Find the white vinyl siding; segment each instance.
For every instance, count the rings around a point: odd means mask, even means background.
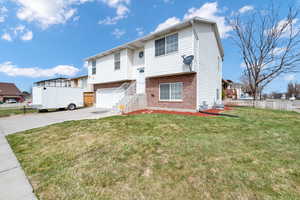
[[[170,39],[169,44],[169,52],[174,46],[177,47],[177,51],[160,56],[155,56],[155,40],[151,40],[146,42],[145,47],[145,69],[146,77],[153,76],[171,75],[179,73],[188,72],[190,71],[189,66],[183,64],[183,60],[181,56],[184,55],[188,56],[189,55],[193,55],[193,38],[192,31],[191,27],[184,29],[180,30],[176,33],[178,36],[177,45],[170,41],[173,39]],[[170,34],[173,35],[175,34]]]
[[[207,104],[210,108],[211,107],[216,104],[221,104],[222,102],[221,95],[222,97],[222,58],[219,51],[216,38],[211,25],[207,24],[195,24],[195,28],[199,38],[199,40],[194,40],[197,44],[196,55],[195,59],[199,61],[197,69],[196,68],[197,74],[197,105],[200,106]]]
[[[114,54],[110,54],[99,58],[97,58],[97,72],[94,76],[92,73],[92,68],[89,72],[89,76],[90,75],[88,83],[91,84],[96,84],[114,82],[122,81],[130,79],[131,73],[131,68],[128,51],[125,49],[119,51],[120,53],[120,68],[119,70],[115,70],[115,65]]]
[[[181,82],[177,82],[175,83],[162,83],[159,85],[160,97],[160,101],[182,101],[183,87],[183,83]]]

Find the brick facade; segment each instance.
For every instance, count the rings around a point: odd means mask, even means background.
[[[171,108],[182,109],[189,109],[196,110],[197,95],[197,91],[196,74],[194,73],[192,74],[188,74],[172,76],[163,77],[151,78],[146,79],[146,89],[147,101],[148,107]],[[183,101],[178,102],[166,101],[160,101],[159,98],[159,84],[162,83],[171,83],[174,82],[182,82],[183,84]]]

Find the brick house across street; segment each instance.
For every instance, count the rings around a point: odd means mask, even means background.
[[[11,100],[18,102],[23,102],[24,100],[24,99],[21,92],[16,86],[14,83],[10,83],[0,82],[0,102],[5,103],[3,102],[7,102]]]

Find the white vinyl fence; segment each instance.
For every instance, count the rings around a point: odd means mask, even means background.
[[[261,100],[263,101],[258,100],[254,102],[252,101],[254,100],[225,100],[224,103],[225,105],[230,106],[243,106],[252,107],[253,105],[253,103],[256,108],[270,109],[279,110],[291,111],[295,111],[299,112],[300,110],[300,102],[296,101],[280,100]]]

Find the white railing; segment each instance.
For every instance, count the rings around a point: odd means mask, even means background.
[[[230,106],[246,106],[251,107],[253,106],[257,108],[270,109],[278,110],[293,111],[299,111],[300,107],[295,106],[298,105],[297,102],[290,101],[286,100],[255,100],[257,101],[249,100],[225,100],[224,103],[225,105]]]
[[[133,111],[145,109],[147,105],[146,100],[146,95],[144,94],[136,94],[134,95],[130,98],[130,99],[124,106],[123,112],[126,113],[133,112]]]
[[[124,97],[114,106],[113,107],[113,111],[119,113],[126,113],[141,109],[144,109],[146,106],[146,95],[144,94],[137,94],[136,91],[136,82],[130,84],[128,88],[125,91]]]

